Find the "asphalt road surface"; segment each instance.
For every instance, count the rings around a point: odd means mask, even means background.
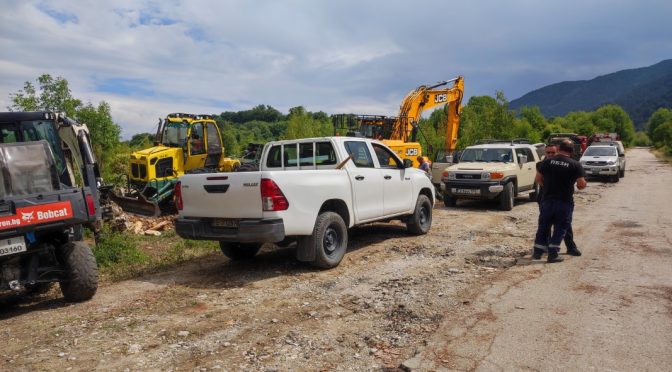
[[[519,264],[503,274],[461,313],[448,315],[425,349],[403,364],[414,370],[461,370],[494,371],[528,370],[539,371],[555,370],[570,371],[672,371],[672,166],[658,161],[647,149],[633,149],[628,152],[626,177],[603,193],[598,203],[589,206],[577,205],[574,226],[577,242],[584,255],[580,257],[567,257],[564,262],[550,265],[541,261],[519,260]],[[589,181],[589,188],[599,184]]]

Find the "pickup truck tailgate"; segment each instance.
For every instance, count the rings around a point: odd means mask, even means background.
[[[260,188],[261,172],[236,172],[234,173],[218,173],[185,175],[180,178],[182,188],[183,210],[179,212],[182,217],[217,218],[262,218],[263,213]]]

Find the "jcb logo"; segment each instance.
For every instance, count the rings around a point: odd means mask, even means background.
[[[445,94],[439,94],[435,95],[435,103],[440,103],[447,102],[447,94],[443,93]]]
[[[416,148],[408,148],[406,151],[406,156],[417,156],[418,154],[418,149]]]

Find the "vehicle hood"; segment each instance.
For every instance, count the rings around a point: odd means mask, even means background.
[[[153,147],[133,152],[130,157],[133,159],[137,159],[146,158],[152,156],[156,156],[160,154],[169,152],[173,152],[177,150],[182,150],[178,148],[172,148],[164,146],[155,146]]]
[[[480,172],[484,171],[491,172],[502,172],[512,170],[516,168],[516,163],[510,163],[492,162],[488,163],[484,162],[463,162],[450,166],[445,170],[452,171],[469,171]]]
[[[594,161],[603,161],[607,162],[609,161],[618,162],[618,157],[616,156],[582,156],[580,159],[581,162]]]

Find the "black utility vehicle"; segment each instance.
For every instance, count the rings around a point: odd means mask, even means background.
[[[102,213],[99,197],[102,181],[91,149],[88,128],[62,114],[50,112],[2,112],[0,116],[0,292],[12,292],[22,294],[47,290],[53,282],[59,282],[64,297],[70,301],[82,301],[90,299],[96,293],[98,282],[98,271],[96,261],[91,249],[83,240],[82,226],[98,224]]]

